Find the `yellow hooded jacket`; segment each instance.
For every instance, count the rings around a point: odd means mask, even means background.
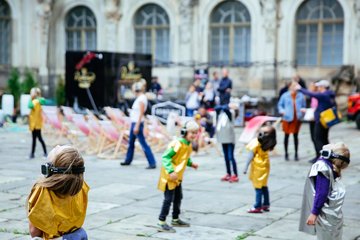
[[[30,131],[37,130],[41,130],[43,125],[43,123],[42,110],[41,105],[44,100],[43,98],[35,98],[29,102],[28,106],[31,110],[30,114],[29,115],[29,127]]]
[[[168,148],[164,153],[162,157],[162,165],[159,182],[158,183],[158,190],[165,191],[167,185],[169,190],[172,190],[179,186],[183,178],[183,174],[187,166],[191,166],[192,164],[190,157],[192,150],[192,146],[190,142],[183,138],[181,138],[171,142],[168,147]],[[177,172],[178,178],[176,181],[172,181],[169,175],[173,172]]]
[[[270,171],[270,164],[268,151],[264,151],[261,149],[261,145],[257,139],[258,138],[254,138],[246,147],[246,148],[254,153],[254,156],[251,162],[251,166],[250,170],[249,179],[252,181],[254,188],[261,188],[267,186],[267,183]]]
[[[35,186],[32,190],[28,199],[28,217],[30,222],[37,228],[43,232],[43,237],[45,240],[59,237],[67,233],[72,232],[82,227],[85,219],[86,211],[87,207],[89,186],[84,182],[81,191],[73,196],[66,196],[64,197],[56,195],[54,192],[43,187]]]

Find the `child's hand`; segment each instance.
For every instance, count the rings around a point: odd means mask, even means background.
[[[191,167],[195,169],[196,171],[198,168],[198,164],[194,163],[192,163]]]
[[[308,218],[306,223],[308,224],[306,225],[315,225],[316,219],[317,219],[317,215],[311,214],[310,214]]]
[[[170,173],[169,177],[170,175],[170,180],[175,181],[178,179],[177,173],[175,172],[174,172]]]

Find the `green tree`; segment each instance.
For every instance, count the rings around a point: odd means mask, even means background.
[[[28,69],[26,69],[24,74],[25,76],[23,82],[21,84],[21,93],[28,94],[29,94],[31,89],[38,86],[38,83],[34,76],[33,72]]]
[[[59,106],[64,105],[66,100],[65,95],[65,82],[62,76],[59,76],[56,89],[56,100],[57,106]]]
[[[14,97],[14,104],[15,108],[17,108],[19,101],[21,92],[20,75],[19,70],[15,68],[11,69],[11,70],[9,78],[7,82],[7,87],[6,92],[12,94]]]

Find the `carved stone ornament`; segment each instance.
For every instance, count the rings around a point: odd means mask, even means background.
[[[110,21],[117,22],[120,20],[121,16],[120,11],[119,13],[120,4],[120,0],[105,0],[105,14],[106,18]]]
[[[192,29],[192,17],[193,9],[192,9],[194,4],[193,0],[180,0],[179,13],[180,11],[180,22],[181,20],[180,27],[180,39],[182,43],[189,43],[191,39]]]
[[[38,3],[36,7],[36,12],[39,18],[39,27],[42,34],[41,39],[42,42],[46,42],[48,33],[49,25],[50,20],[53,8],[54,1],[52,0],[37,0]]]
[[[269,42],[273,42],[275,38],[276,30],[277,26],[276,9],[276,0],[260,0],[260,5],[261,5],[264,22],[263,26],[265,29],[266,37],[266,41]]]

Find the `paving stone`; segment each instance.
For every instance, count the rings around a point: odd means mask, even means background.
[[[88,204],[87,210],[87,214],[89,215],[100,212],[106,210],[114,208],[120,206],[116,204],[115,204],[99,202],[89,201]]]
[[[299,222],[297,221],[287,220],[283,220],[281,221],[277,221],[265,227],[258,231],[256,231],[256,235],[259,236],[266,238],[276,237],[276,238],[289,240],[298,239],[315,240],[316,238],[317,237],[298,231]]]
[[[316,238],[297,232],[304,183],[311,165],[306,161],[313,157],[313,148],[307,125],[299,134],[301,144],[300,161],[283,161],[283,144],[277,144],[276,153],[271,153],[271,171],[268,185],[270,190],[271,212],[262,214],[247,214],[246,210],[254,204],[255,194],[253,187],[247,175],[239,174],[240,182],[235,184],[219,181],[226,171],[223,156],[219,156],[213,148],[206,154],[199,154],[191,157],[201,165],[197,171],[189,168],[185,171],[183,186],[184,199],[183,197],[181,218],[191,223],[191,228],[179,228],[175,234],[158,233],[156,227],[163,199],[163,193],[156,189],[161,169],[145,170],[147,162],[143,154],[137,153],[131,166],[123,167],[118,164],[124,159],[124,153],[116,160],[99,159],[95,156],[85,156],[86,166],[85,179],[91,188],[89,195],[89,204],[84,226],[89,235],[89,239],[124,239],[137,240],[146,239],[153,240],[168,239],[201,240],[205,239],[234,240],[252,232],[246,239],[255,240],[273,239],[278,240],[310,240]],[[25,201],[33,184],[40,176],[40,165],[46,161],[41,156],[41,149],[37,148],[36,159],[31,160],[27,159],[31,144],[31,136],[26,128],[23,132],[5,131],[0,128],[0,205],[0,228],[7,228],[11,233],[0,232],[0,239],[29,239],[28,235],[13,234],[14,230],[28,232],[28,223],[26,218]],[[347,193],[343,208],[344,214],[344,240],[351,240],[360,235],[360,218],[358,209],[360,209],[360,150],[358,143],[360,132],[343,123],[330,130],[331,141],[340,140],[348,144],[351,150],[352,162],[349,168],[344,171],[342,177],[347,189]],[[239,153],[239,149],[245,147],[241,144],[237,144],[235,157],[237,161],[240,174],[245,164],[246,150]],[[156,153],[157,164],[160,166],[161,153]],[[283,132],[278,130],[278,138],[283,140]],[[290,154],[293,155],[293,144],[290,140]],[[242,129],[237,128],[236,132],[238,137]],[[171,220],[171,212],[167,221]]]

